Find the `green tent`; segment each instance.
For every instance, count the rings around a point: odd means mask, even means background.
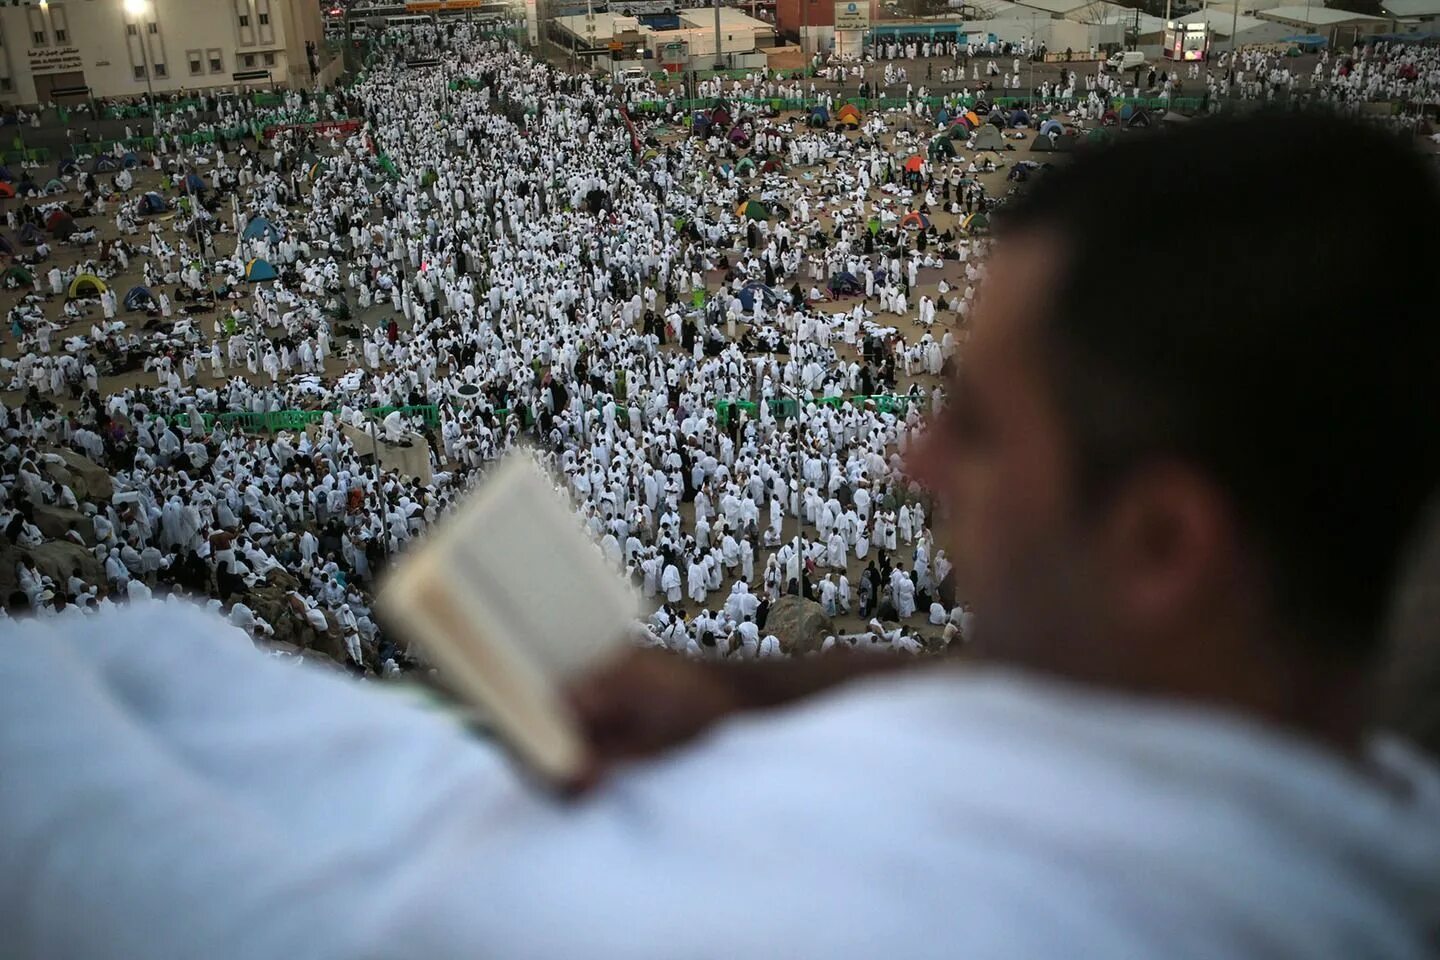
[[[952,158],[956,156],[956,151],[952,141],[944,137],[940,137],[931,142],[928,151],[929,159],[934,160],[948,158]]]
[[[770,215],[769,209],[762,201],[751,200],[740,204],[736,209],[737,216],[754,220],[767,220]]]
[[[2,279],[7,285],[11,283],[22,286],[35,286],[35,277],[28,269],[16,263],[4,272]]]
[[[1111,138],[1111,132],[1103,127],[1096,127],[1088,133],[1087,138],[1090,142],[1099,144],[1108,142]]]
[[[736,174],[753,174],[756,167],[755,162],[752,157],[746,156],[737,163],[735,170]]]

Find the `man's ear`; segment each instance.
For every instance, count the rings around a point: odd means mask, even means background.
[[[1102,564],[1110,583],[1110,601],[1135,624],[1154,623],[1185,615],[1214,600],[1220,584],[1236,575],[1238,555],[1237,530],[1229,503],[1214,483],[1182,463],[1171,461],[1143,469],[1127,480],[1115,494],[1098,538]]]

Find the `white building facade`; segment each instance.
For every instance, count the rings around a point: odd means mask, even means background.
[[[281,85],[300,87],[311,84],[311,50],[318,65],[323,45],[323,24],[317,0],[37,0],[20,6],[0,6],[0,102],[15,104],[62,102],[74,99],[141,96],[151,87],[157,96],[205,89]]]

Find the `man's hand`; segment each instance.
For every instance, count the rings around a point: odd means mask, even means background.
[[[653,756],[688,742],[728,716],[739,712],[783,706],[854,679],[925,662],[909,656],[836,652],[811,658],[718,663],[692,660],[658,650],[635,650],[574,684],[566,691],[597,763],[591,781],[613,762]]]

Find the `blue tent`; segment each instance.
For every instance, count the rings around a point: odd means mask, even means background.
[[[738,297],[744,310],[748,311],[753,310],[757,297],[765,306],[773,306],[781,301],[780,295],[772,288],[760,281],[755,280],[746,283],[738,293]]]
[[[830,114],[828,108],[823,104],[818,104],[811,112],[811,120],[817,120],[821,123],[828,123],[830,119]]]
[[[202,193],[206,188],[204,180],[195,173],[191,172],[184,178],[183,185],[184,189],[188,192],[195,193]]]
[[[107,173],[117,171],[120,167],[120,162],[114,157],[110,155],[100,155],[95,158],[92,167],[92,172],[97,173]]]
[[[1030,122],[1030,118],[1028,114],[1025,110],[1017,108],[1011,115],[1009,121],[1011,127],[1017,127],[1028,126]]]
[[[0,181],[12,183],[15,181],[14,173],[6,166],[0,166]]]
[[[125,169],[132,169],[140,165],[139,156],[132,151],[125,154],[121,160],[121,166]]]
[[[276,279],[278,274],[274,267],[266,260],[257,258],[249,261],[245,268],[245,280],[252,282],[262,282]]]
[[[136,285],[126,294],[123,302],[126,310],[132,312],[148,308],[155,305],[156,301],[151,293],[145,286]]]
[[[1052,118],[1040,126],[1039,133],[1046,136],[1053,134],[1059,136],[1064,134],[1064,128],[1061,122]]]
[[[280,232],[267,218],[257,217],[249,222],[245,228],[243,235],[245,239],[257,239],[262,237],[271,242],[277,242],[280,238]]]
[[[170,209],[169,203],[159,194],[152,191],[145,194],[137,201],[137,212],[142,215],[162,213]]]
[[[21,242],[32,246],[36,244],[45,237],[42,230],[33,223],[24,223],[20,229],[19,234]]]
[[[945,108],[941,107],[936,114],[934,119],[936,124],[942,127],[950,123],[951,116]]]
[[[79,165],[72,159],[67,159],[59,162],[57,170],[57,175],[62,177],[68,175],[74,175],[79,173]]]

